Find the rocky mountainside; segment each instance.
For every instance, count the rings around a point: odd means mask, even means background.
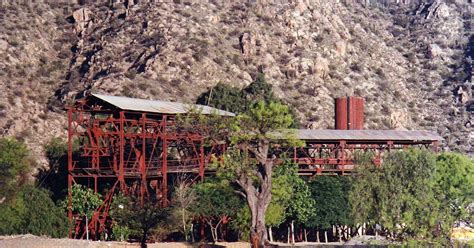
[[[472,152],[470,111],[466,111],[471,103],[472,50],[474,45],[471,28],[473,6],[470,0],[433,1],[367,0],[328,1],[324,0],[261,1],[216,1],[202,2],[178,0],[165,3],[144,0],[92,1],[80,0],[76,3],[56,1],[0,3],[0,135],[15,136],[26,141],[40,159],[43,145],[55,136],[65,137],[65,114],[62,109],[74,99],[89,91],[143,98],[189,102],[194,102],[197,96],[219,82],[241,87],[248,85],[259,72],[265,73],[267,81],[272,84],[277,95],[296,108],[304,124],[319,128],[333,128],[334,104],[333,98],[346,95],[358,95],[366,98],[366,128],[377,129],[397,128],[435,130],[444,136],[446,149]]]

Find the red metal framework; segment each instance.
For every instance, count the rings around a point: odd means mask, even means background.
[[[87,98],[78,102],[72,107],[68,109],[68,172],[69,206],[68,216],[71,221],[76,220],[74,232],[70,231],[70,237],[79,238],[84,237],[85,222],[72,211],[72,185],[78,183],[93,188],[95,192],[101,191],[101,185],[109,185],[109,189],[102,205],[95,212],[89,224],[89,228],[92,238],[105,230],[108,213],[113,194],[117,189],[126,194],[132,194],[138,196],[143,202],[152,194],[164,204],[168,202],[168,174],[180,172],[195,174],[196,178],[203,178],[205,161],[210,159],[210,153],[218,153],[219,146],[205,146],[203,138],[197,134],[178,132],[175,123],[175,115],[167,114],[144,113],[120,110],[111,105],[93,98]],[[73,148],[77,142],[80,150],[74,154]]]
[[[380,140],[367,141],[363,140],[307,140],[304,147],[295,147],[292,156],[293,160],[299,167],[299,175],[345,175],[353,171],[356,165],[357,155],[367,153],[371,153],[373,157],[373,163],[378,166],[381,165],[384,153],[394,150],[406,149],[410,147],[416,147],[430,149],[437,151],[438,147],[438,141],[402,141]]]
[[[81,184],[93,189],[97,192],[105,192],[105,200],[95,212],[87,226],[92,239],[97,239],[99,234],[104,232],[110,225],[109,210],[113,195],[118,191],[125,194],[138,196],[142,203],[152,196],[167,205],[169,200],[168,183],[170,173],[186,173],[194,175],[196,179],[202,179],[206,173],[213,173],[205,168],[212,154],[219,155],[225,150],[225,144],[213,145],[205,144],[204,139],[198,134],[180,131],[176,126],[176,114],[171,111],[158,112],[140,111],[139,107],[151,109],[157,106],[164,106],[177,112],[180,106],[169,103],[129,99],[133,107],[125,108],[128,98],[113,98],[91,96],[78,101],[68,109],[68,171],[69,207],[68,218],[76,224],[69,234],[71,238],[84,238],[86,226],[84,219],[72,211],[72,184]],[[422,132],[398,131],[324,130],[299,130],[297,137],[305,141],[305,146],[292,149],[292,158],[299,166],[299,174],[306,175],[347,174],[354,168],[355,162],[354,156],[358,151],[374,153],[374,163],[380,164],[384,153],[393,149],[401,149],[413,146],[419,146],[437,149],[438,138]],[[372,141],[364,137],[374,137]],[[107,102],[111,99],[116,102]]]

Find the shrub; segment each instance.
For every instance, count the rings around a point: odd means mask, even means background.
[[[68,225],[67,219],[65,214],[51,199],[48,191],[44,189],[39,189],[32,186],[25,186],[19,190],[17,197],[8,203],[7,205],[0,208],[0,234],[7,235],[28,233],[36,235],[44,235],[56,238],[64,237],[67,235]]]

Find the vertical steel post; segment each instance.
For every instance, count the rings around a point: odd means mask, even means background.
[[[141,203],[144,204],[144,196],[147,190],[146,188],[147,186],[146,163],[145,164],[146,158],[146,131],[145,133],[146,125],[146,114],[142,112],[142,119],[141,117],[142,125],[142,144],[141,155],[139,159],[139,163],[141,176],[141,183],[140,187],[141,199]]]
[[[162,146],[162,159],[163,157],[162,164],[162,173],[163,181],[162,179],[163,204],[165,205],[167,204],[168,194],[168,188],[167,178],[168,166],[167,162],[168,149],[167,128],[167,117],[165,114],[162,118],[163,131],[162,136],[163,143]]]
[[[124,151],[125,141],[124,132],[125,132],[124,128],[124,124],[125,120],[124,113],[123,111],[120,111],[119,118],[120,125],[119,136],[119,173],[118,177],[120,184],[120,188],[122,192],[125,192],[126,188],[124,176]]]
[[[69,235],[68,233],[69,238],[73,238],[72,235],[72,230],[73,226],[72,224],[73,220],[72,209],[72,185],[73,177],[72,179],[73,161],[72,140],[73,136],[72,123],[73,113],[73,109],[71,106],[68,110],[68,166],[68,208],[67,206],[68,212],[68,218],[70,226],[69,229]]]

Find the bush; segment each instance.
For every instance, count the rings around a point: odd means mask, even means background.
[[[24,186],[18,193],[16,198],[0,208],[0,234],[4,235],[21,234],[28,233],[36,235],[44,235],[56,238],[64,237],[67,235],[68,227],[68,222],[65,213],[50,199],[50,194],[47,190],[36,188],[32,186]]]

